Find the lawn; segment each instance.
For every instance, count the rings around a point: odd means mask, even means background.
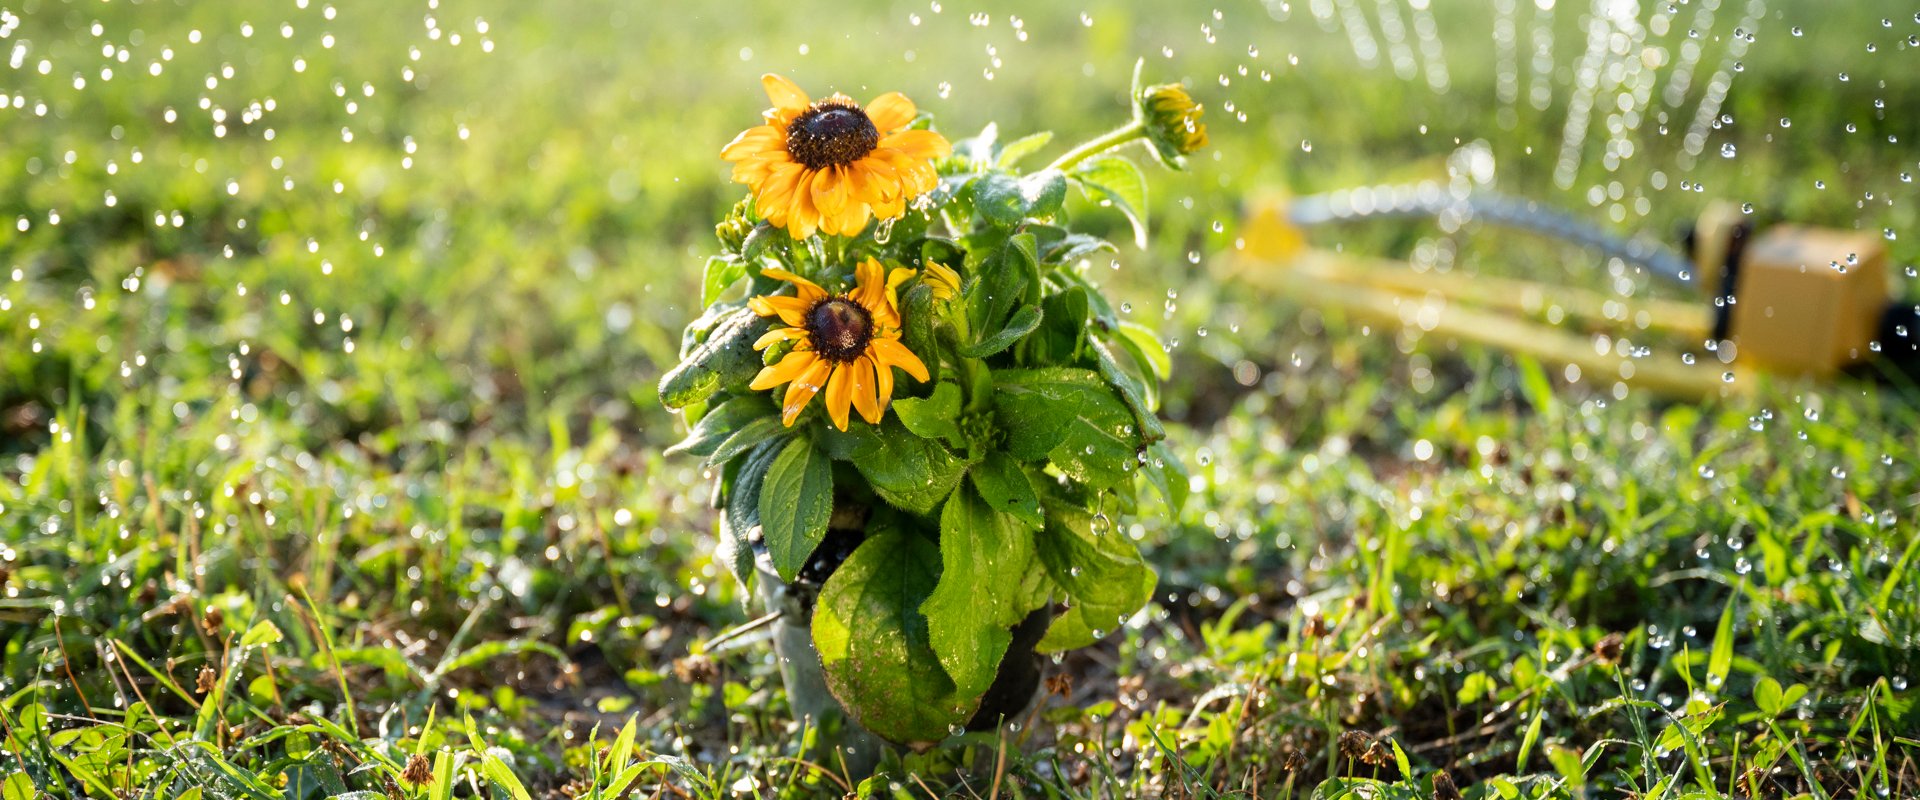
[[[0,399],[0,796],[210,798],[888,796],[911,797],[1442,797],[1448,779],[1467,797],[1920,797],[1920,394],[1905,378],[1742,379],[1741,391],[1699,403],[1626,390],[1515,354],[1378,326],[1251,289],[1236,276],[1250,197],[1445,177],[1447,156],[1478,141],[1495,155],[1501,190],[1563,206],[1614,230],[1668,240],[1712,199],[1751,204],[1757,218],[1884,232],[1898,290],[1915,299],[1920,223],[1920,15],[1897,2],[1635,3],[1595,52],[1583,3],[1095,0],[1081,5],[797,0],[724,3],[463,0],[240,3],[23,1],[0,14]],[[817,93],[905,91],[955,139],[987,125],[1077,142],[1122,120],[1135,59],[1154,80],[1185,80],[1206,107],[1212,143],[1186,172],[1152,174],[1150,248],[1138,249],[1118,212],[1074,199],[1075,223],[1124,244],[1086,272],[1168,342],[1174,370],[1161,402],[1173,448],[1193,473],[1191,500],[1117,519],[1160,575],[1152,604],[1100,644],[1056,660],[1042,701],[1018,724],[891,756],[864,786],[793,724],[771,649],[753,633],[693,654],[761,612],[715,559],[711,480],[691,457],[662,455],[686,430],[654,389],[695,315],[713,225],[741,196],[717,150],[759,117],[761,73],[783,72]],[[1311,231],[1316,246],[1597,289],[1679,297],[1584,250],[1505,230],[1396,221]],[[1632,126],[1602,91],[1585,130],[1565,145],[1589,60],[1599,71],[1658,64],[1660,80]],[[1651,339],[1645,359],[1690,359],[1703,343]],[[1719,114],[1696,113],[1720,69],[1733,80]],[[1366,19],[1372,45],[1356,44],[1341,16]]]

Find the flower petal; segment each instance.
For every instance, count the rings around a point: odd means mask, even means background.
[[[871,121],[882,134],[890,133],[911,123],[917,115],[917,109],[910,99],[898,92],[890,92],[876,98],[866,106],[865,111]]]
[[[721,150],[721,159],[729,161],[740,161],[752,156],[774,149],[784,151],[786,135],[780,129],[766,125],[750,128],[740,133]]]
[[[797,290],[797,297],[810,305],[829,296],[826,291],[809,280],[782,268],[774,267],[768,267],[761,270],[761,274],[767,277],[789,282],[795,285]]]
[[[749,308],[760,316],[778,316],[785,325],[804,328],[806,315],[815,303],[802,298],[779,295],[754,296],[749,299]]]
[[[853,236],[859,234],[866,228],[871,216],[869,206],[863,202],[852,202],[835,218],[839,229],[833,232],[839,235]]]
[[[900,183],[897,170],[883,159],[867,156],[849,165],[849,175],[853,182],[853,199],[870,204],[897,197],[900,193]]]
[[[869,342],[869,348],[879,366],[897,366],[921,382],[929,381],[929,374],[922,360],[896,339],[877,336]]]
[[[817,355],[809,351],[796,351],[788,354],[775,364],[764,367],[755,377],[749,385],[750,389],[756,391],[766,390],[790,382],[804,374],[813,367],[818,359]]]
[[[790,206],[790,198],[807,168],[802,165],[790,162],[773,167],[765,179],[755,187],[755,207],[763,217],[774,224],[783,226]]]
[[[842,372],[852,371],[851,381],[852,403],[866,421],[871,424],[880,424],[885,407],[880,403],[877,391],[876,370],[870,357],[862,356]]]
[[[753,346],[755,350],[763,350],[778,342],[795,340],[807,338],[810,334],[804,327],[779,327],[770,330],[756,341]]]
[[[875,258],[869,257],[856,264],[855,271],[856,286],[851,293],[852,298],[871,313],[880,308],[885,296],[884,267]]]
[[[853,385],[853,371],[846,365],[837,365],[832,371],[826,389],[825,400],[830,419],[839,430],[843,431],[847,429]]]
[[[951,145],[941,134],[929,130],[911,129],[896,132],[883,137],[879,143],[879,147],[899,150],[915,158],[930,161],[951,155]]]
[[[890,404],[894,383],[894,376],[891,368],[872,356],[869,350],[869,355],[862,357],[873,365],[875,372],[875,400],[878,407],[883,410]]]
[[[832,371],[833,363],[816,357],[811,367],[791,382],[785,396],[782,418],[783,424],[790,427],[809,401],[822,389]]]
[[[812,182],[811,195],[814,205],[824,217],[836,216],[846,207],[850,194],[850,186],[847,180],[844,168],[836,165],[819,171]]]
[[[813,182],[818,179],[820,172],[813,170],[805,170],[798,180],[790,204],[786,227],[792,239],[799,240],[812,236],[819,226],[820,214],[811,197],[811,187]]]
[[[811,102],[807,94],[788,78],[775,74],[769,73],[762,76],[763,86],[770,101],[776,109],[783,111],[803,111]]]

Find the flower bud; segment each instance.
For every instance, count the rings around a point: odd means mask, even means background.
[[[741,253],[744,243],[756,224],[753,213],[751,196],[739,201],[721,222],[716,225],[715,234],[724,253],[737,255]]]
[[[1184,156],[1191,154],[1206,146],[1208,141],[1205,125],[1199,121],[1204,108],[1194,101],[1183,86],[1176,84],[1162,84],[1145,88],[1137,102],[1137,112],[1144,123],[1148,140],[1157,156],[1167,165],[1176,169],[1184,166]]]
[[[936,262],[928,261],[921,280],[932,288],[934,298],[941,301],[949,300],[958,295],[961,287],[961,279],[957,272],[950,268]]]

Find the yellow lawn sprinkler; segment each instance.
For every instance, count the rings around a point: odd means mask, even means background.
[[[1720,396],[1751,389],[1746,373],[1828,377],[1844,371],[1920,372],[1920,307],[1892,301],[1883,239],[1873,233],[1782,224],[1756,231],[1749,215],[1720,203],[1707,208],[1686,236],[1687,256],[1652,241],[1621,237],[1560,211],[1457,182],[1359,188],[1300,198],[1268,197],[1253,201],[1243,228],[1244,247],[1227,268],[1238,280],[1375,323],[1501,348],[1567,367],[1568,374],[1690,398]],[[1433,218],[1449,231],[1474,221],[1527,231],[1585,246],[1673,284],[1695,290],[1697,301],[1653,299],[1509,278],[1415,269],[1409,263],[1309,247],[1305,232],[1313,227],[1385,218]],[[1663,358],[1627,341],[1646,332],[1699,344],[1704,357]]]

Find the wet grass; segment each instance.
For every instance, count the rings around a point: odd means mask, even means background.
[[[1161,572],[1156,602],[1109,642],[1061,661],[1047,697],[1020,725],[894,758],[867,791],[917,797],[1430,797],[1443,769],[1467,796],[1920,796],[1919,418],[1908,383],[1776,381],[1734,398],[1693,405],[1597,385],[1509,355],[1378,328],[1249,293],[1223,274],[1249,193],[1433,177],[1456,144],[1484,138],[1499,158],[1501,187],[1607,216],[1618,200],[1628,229],[1662,235],[1718,197],[1816,225],[1914,231],[1915,79],[1912,11],[1776,3],[1743,61],[1717,137],[1739,153],[1681,169],[1677,143],[1700,95],[1644,122],[1633,158],[1608,173],[1594,133],[1571,191],[1551,184],[1582,36],[1579,9],[1561,4],[1550,108],[1515,104],[1504,126],[1485,16],[1442,14],[1452,90],[1357,67],[1347,38],[1317,26],[1302,2],[1284,24],[1253,4],[1155,10],[1146,2],[1048,8],[757,2],[749,13],[596,3],[286,6],[38,3],[9,31],[0,191],[0,780],[0,796],[300,797],[837,795],[856,788],[792,728],[769,650],[750,638],[705,660],[689,649],[756,615],[710,556],[712,518],[695,464],[658,455],[679,433],[651,389],[693,310],[707,227],[736,197],[714,152],[759,110],[754,78],[771,69],[860,96],[903,88],[951,130],[1055,128],[1068,141],[1106,127],[1137,54],[1162,78],[1186,77],[1210,105],[1216,155],[1155,183],[1155,247],[1092,269],[1176,345],[1166,410],[1197,479],[1194,503],[1121,521]],[[1592,255],[1512,234],[1400,224],[1320,233],[1318,243],[1599,286]],[[1734,10],[1723,9],[1702,63],[1717,67]],[[1908,234],[1890,242],[1898,277],[1916,257]],[[1083,223],[1119,234],[1119,217],[1080,206]],[[1695,343],[1650,341],[1651,358],[1676,358]],[[1698,9],[1687,7],[1664,42],[1677,50]]]

